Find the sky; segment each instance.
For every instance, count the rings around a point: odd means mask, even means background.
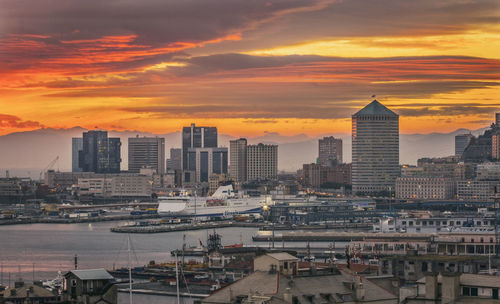
[[[0,0],[0,135],[43,128],[68,128],[79,126],[89,129],[134,130],[156,133],[172,132],[190,124],[217,126],[220,133],[236,136],[257,136],[271,132],[287,135],[305,134],[312,136],[331,133],[350,133],[351,115],[371,101],[373,96],[400,115],[400,132],[405,133],[449,132],[459,128],[477,129],[489,125],[500,108],[500,0],[422,0],[416,1],[376,0],[307,0],[260,1],[256,0]]]

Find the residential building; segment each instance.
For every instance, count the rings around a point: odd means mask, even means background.
[[[187,171],[188,167],[188,149],[193,148],[215,148],[218,146],[218,142],[217,127],[197,127],[194,123],[189,127],[184,127],[182,131],[182,169]]]
[[[476,166],[476,179],[479,180],[493,180],[500,181],[500,162],[488,162],[484,163],[478,164]]]
[[[351,164],[340,164],[332,166],[323,166],[319,164],[304,164],[303,167],[302,174],[303,184],[306,186],[317,188],[323,187],[326,184],[349,185],[351,184]]]
[[[13,287],[8,287],[3,290],[0,290],[0,304],[17,304],[34,303],[38,304],[49,303],[62,303],[60,300],[58,295],[48,290],[43,287],[36,284],[27,283],[22,281],[16,281]]]
[[[83,133],[83,142],[82,149],[79,153],[79,166],[83,172],[106,173],[120,173],[121,153],[121,143],[119,138],[108,138],[108,134],[107,131],[89,131]]]
[[[128,172],[133,173],[139,173],[141,168],[151,168],[156,170],[156,173],[161,174],[165,173],[165,139],[157,137],[141,137],[137,136],[132,138],[128,138]]]
[[[461,156],[467,147],[474,136],[472,134],[468,133],[469,134],[460,134],[455,136],[455,155],[460,156]]]
[[[454,198],[456,193],[456,184],[454,180],[450,178],[430,177],[400,177],[396,179],[395,197],[401,199],[428,199],[445,200]]]
[[[244,137],[239,139],[230,141],[230,175],[233,180],[238,183],[245,182],[247,178],[247,141]]]
[[[303,269],[298,268],[299,260],[287,253],[269,253],[254,258],[254,268],[255,272],[222,289],[217,290],[207,297],[200,300],[202,304],[215,303],[219,304],[254,303],[283,304],[306,303],[344,303],[348,304],[361,303],[398,303],[397,296],[376,284],[369,279],[361,276],[347,269],[341,271],[333,265],[310,265],[306,262]]]
[[[495,160],[500,160],[500,132],[495,132],[492,136],[492,159]],[[498,112],[497,115],[499,114]],[[500,125],[498,125],[499,126],[500,128]]]
[[[399,156],[399,116],[376,100],[374,100],[368,105],[353,115],[352,116],[352,189],[353,193],[373,193],[394,191],[396,178],[400,175]]]
[[[318,144],[318,154],[319,164],[323,166],[331,166],[335,164],[339,164],[343,163],[342,140],[343,139],[335,138],[332,136],[328,137],[324,137],[323,139],[319,139]]]
[[[269,145],[260,143],[256,145],[247,145],[247,181],[264,180],[274,180],[277,178],[278,156],[278,145]]]
[[[174,170],[182,171],[182,149],[178,148],[171,148],[170,151],[170,157],[167,161],[167,171]]]
[[[83,146],[83,138],[72,138],[72,172],[82,172],[82,168],[80,167],[79,158],[79,154],[81,150],[82,152]]]
[[[500,194],[500,181],[476,180],[462,180],[457,182],[457,198],[461,200],[482,201],[491,201]]]
[[[65,290],[63,295],[68,304],[69,303],[103,304],[104,303],[115,304],[118,302],[117,297],[117,287],[114,283],[114,278],[104,269],[89,269],[87,270],[74,270],[70,271],[64,275],[65,285]]]
[[[189,148],[187,153],[188,159],[188,171],[195,172],[196,178],[196,182],[209,182],[209,176],[213,174],[224,174],[228,173],[228,149],[223,147],[224,148]]]
[[[499,303],[500,276],[484,274],[456,273],[445,270],[439,273],[435,272],[426,272],[423,278],[419,279],[416,286],[416,296],[412,297],[407,297],[402,303],[412,304],[415,303],[454,303],[458,304],[473,303]]]

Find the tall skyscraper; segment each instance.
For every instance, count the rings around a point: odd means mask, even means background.
[[[278,145],[266,145],[261,143],[257,145],[247,145],[247,180],[250,181],[256,180],[277,179],[278,153]]]
[[[204,148],[217,147],[217,127],[196,127],[194,123],[189,127],[184,127],[182,133],[182,158],[183,170],[188,170],[188,148]]]
[[[72,172],[82,172],[82,169],[79,164],[79,154],[80,152],[83,148],[83,138],[72,138]]]
[[[245,182],[247,177],[247,141],[244,137],[239,139],[230,141],[230,175],[234,182]]]
[[[209,182],[209,177],[213,174],[226,174],[228,169],[228,148],[188,148],[188,170],[196,172],[196,182]]]
[[[473,135],[471,134],[460,134],[455,136],[455,155],[461,156],[469,144],[473,137]]]
[[[107,131],[89,131],[83,133],[83,142],[82,149],[79,153],[79,165],[83,172],[108,173],[120,173],[121,153],[121,145],[120,138],[108,138]]]
[[[182,170],[182,149],[178,148],[171,148],[170,151],[170,157],[167,161],[167,170],[178,170],[178,171]]]
[[[138,136],[134,138],[128,138],[128,171],[132,173],[139,173],[141,168],[148,167],[156,170],[159,175],[165,173],[165,139],[157,137],[140,137]]]
[[[498,126],[500,126],[500,113],[495,113],[495,124]]]
[[[395,182],[400,173],[399,162],[399,116],[374,99],[372,102],[352,116],[352,189],[353,193],[371,193],[383,191],[395,192]]]
[[[330,166],[335,163],[339,163],[337,164],[343,163],[342,143],[342,139],[335,138],[332,136],[328,137],[324,137],[318,141],[319,147],[318,152],[319,164],[323,166]]]

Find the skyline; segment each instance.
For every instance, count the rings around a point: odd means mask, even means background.
[[[217,126],[220,133],[236,136],[256,137],[275,132],[287,136],[305,134],[311,137],[351,131],[351,116],[369,102],[371,94],[401,116],[401,134],[448,132],[461,128],[477,129],[487,126],[500,106],[498,99],[500,62],[500,4],[495,1],[421,1],[414,3],[395,1],[368,2],[364,1],[185,1],[168,3],[152,0],[139,3],[127,0],[118,2],[68,1],[63,6],[47,0],[30,3],[2,0],[0,4],[0,107],[0,135],[43,128],[71,128],[77,126],[89,129],[134,130],[159,134],[177,131],[190,124]]]

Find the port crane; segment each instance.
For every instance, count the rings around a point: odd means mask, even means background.
[[[39,177],[39,181],[42,181],[42,177],[43,173],[48,172],[46,171],[51,170],[54,165],[58,162],[59,158],[59,156],[55,156],[57,157],[51,161],[40,173]]]

